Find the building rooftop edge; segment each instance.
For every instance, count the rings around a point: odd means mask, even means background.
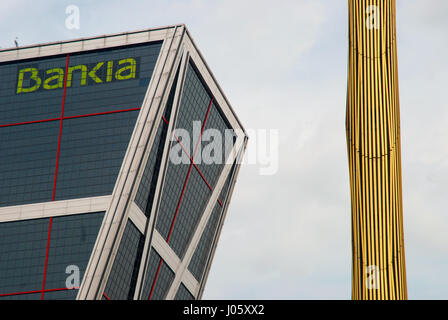
[[[170,25],[152,28],[148,28],[130,31],[115,33],[101,35],[97,36],[78,38],[71,39],[67,40],[50,42],[43,43],[39,43],[30,45],[0,49],[0,52],[4,52],[11,51],[26,49],[54,45],[70,43],[82,41],[99,39],[119,36],[139,33],[146,32],[156,31],[178,27],[182,27],[182,26],[186,28],[185,24],[181,23],[180,24]]]

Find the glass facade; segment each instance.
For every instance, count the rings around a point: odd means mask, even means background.
[[[169,240],[169,244],[176,254],[182,259],[199,222],[208,200],[212,193],[196,171],[192,170],[189,178],[187,187],[185,190],[181,205],[179,208],[177,215],[173,220],[173,226],[171,236]]]
[[[183,283],[181,283],[177,292],[175,296],[174,300],[195,300],[194,296],[190,293]]]
[[[77,53],[69,55],[49,57],[13,62],[0,63],[0,206],[7,206],[48,201],[105,195],[111,193],[123,159],[137,117],[160,51],[161,41],[139,45]]]
[[[181,77],[181,66],[171,66],[169,77],[176,71],[165,105],[157,105],[163,113],[151,145],[146,146],[147,159],[138,185],[134,181],[127,181],[121,195],[137,194],[133,200],[148,220],[137,211],[110,211],[105,219],[108,197],[97,199],[84,199],[112,195],[162,47],[162,40],[143,43],[0,63],[0,209],[8,214],[20,210],[21,220],[0,223],[0,300],[75,300],[86,273],[86,279],[80,296],[94,294],[104,300],[128,300],[137,295],[142,300],[165,300],[175,278],[173,261],[182,261],[224,167],[225,162],[235,142],[235,136],[228,121],[191,58],[186,64],[185,75]],[[188,269],[200,284],[222,217],[222,207],[226,197],[222,190]],[[110,254],[98,250],[116,244],[116,256],[107,255],[107,263],[112,264],[109,276],[105,280],[103,266],[87,266],[98,237],[95,254]],[[184,160],[179,165],[168,159],[165,172],[160,171],[164,151],[175,152]],[[151,237],[155,229],[166,240],[167,247],[159,253],[154,249]],[[177,300],[195,300],[190,291],[181,283],[173,298]],[[112,220],[124,228],[122,237],[116,242],[118,234],[106,224],[101,228],[103,222]],[[39,210],[48,210],[44,202],[74,200],[52,204],[47,207],[55,212],[37,216]],[[175,132],[167,133],[172,115]],[[176,95],[179,99],[176,114],[172,114]],[[164,261],[170,249],[177,257]],[[155,195],[157,181],[161,181],[160,194]],[[97,271],[105,282],[95,283]],[[165,73],[160,73],[160,85],[164,85]],[[127,163],[142,163],[144,159],[133,159]],[[153,220],[149,220],[153,207],[157,209]],[[146,240],[149,244],[149,252],[144,252]],[[130,219],[140,222],[138,229]],[[128,210],[130,202],[126,202],[123,210]],[[136,177],[131,169],[129,179]],[[226,190],[231,181],[227,179]],[[143,283],[137,283],[139,276]]]
[[[0,295],[26,292],[38,290],[42,289],[43,276],[44,272],[49,224],[49,219],[38,219],[13,222],[0,223]]]
[[[43,123],[6,127],[0,127],[0,206],[6,206],[37,202],[51,201],[52,199],[58,142],[59,122],[47,122]]]
[[[119,248],[112,267],[104,293],[110,300],[132,300],[134,296],[135,288],[137,280],[144,243],[144,237],[133,223],[129,220],[128,220]]]
[[[172,85],[165,109],[163,118],[160,122],[154,141],[150,149],[150,153],[142,177],[135,199],[135,202],[148,218],[149,217],[153,202],[161,162],[168,128],[168,123],[172,110],[179,72],[178,70]]]
[[[214,208],[203,232],[189,264],[188,269],[196,279],[199,282],[201,282],[206,267],[208,263],[212,248],[213,247],[219,225],[221,224],[223,211],[224,210],[223,206],[227,200],[230,184],[232,180],[232,176],[236,166],[234,165],[224,185],[218,198],[220,201],[216,203]]]
[[[33,71],[38,70],[49,70],[56,68],[65,68],[66,64],[66,57],[64,56],[30,60],[18,62],[14,61],[12,62],[0,63],[0,99],[1,103],[0,114],[1,125],[20,123],[60,117],[63,92],[60,88],[56,90],[37,90],[31,91],[33,86],[37,85],[38,80],[32,80]],[[24,77],[20,86],[29,92],[20,91],[19,82],[21,74]],[[42,81],[42,71],[41,72],[40,79],[40,86],[43,86]],[[37,79],[37,75],[33,78]]]
[[[106,195],[112,193],[135,123],[138,111],[109,114],[98,116],[65,120],[62,135],[55,200],[79,198]]]
[[[174,273],[168,266],[161,258],[159,254],[152,248],[151,248],[149,256],[141,298],[143,300],[160,300],[164,299],[169,289],[174,278]]]
[[[77,293],[77,289],[82,279],[104,216],[104,212],[64,216],[51,218],[47,218],[0,223],[0,299],[30,299],[29,293],[40,300],[43,295],[43,299],[74,299]],[[67,284],[72,287],[76,290],[67,290]]]
[[[182,129],[189,133],[191,139],[188,143],[181,141],[173,141],[171,147],[181,144],[183,148],[178,148],[188,155],[189,163],[174,164],[168,163],[165,184],[163,190],[160,209],[157,219],[156,228],[167,241],[178,256],[182,258],[194,232],[197,224],[212,192],[223,166],[222,159],[217,164],[211,163],[195,164],[201,162],[202,155],[201,150],[203,145],[215,144],[215,148],[222,147],[223,141],[214,140],[211,133],[207,135],[207,141],[201,141],[202,135],[212,128],[224,136],[223,132],[231,127],[222,116],[219,109],[193,64],[189,62],[188,66],[176,123],[176,130]],[[233,146],[233,135],[229,140]],[[196,146],[200,146],[199,151],[196,151]],[[190,160],[195,157],[194,164]]]
[[[172,142],[170,146],[172,153],[175,147],[189,160],[176,165],[169,160],[161,198],[160,205],[156,222],[156,229],[162,236],[178,257],[182,260],[188,247],[214,188],[235,141],[235,135],[230,125],[222,113],[194,66],[190,61],[187,68],[184,85],[175,127],[175,133],[179,135]],[[218,201],[206,230],[208,234],[201,238],[201,242],[190,268],[194,271],[195,277],[199,280],[207,262],[222,210],[222,201]],[[157,288],[160,269],[164,264],[159,261],[159,267],[152,257],[146,269],[147,275],[146,280],[151,279],[153,288]],[[151,290],[146,282],[146,293]],[[188,133],[189,137],[184,134]]]
[[[215,188],[217,180],[218,179],[234,145],[236,138],[236,136],[230,125],[223,115],[218,106],[214,102],[210,111],[201,141],[202,158],[197,154],[195,161],[199,169],[203,174],[205,178],[212,188]]]

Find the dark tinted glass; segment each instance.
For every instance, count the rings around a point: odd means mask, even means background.
[[[47,122],[45,123],[33,124],[0,128],[0,206],[5,206],[48,201],[52,201],[52,195],[55,173],[56,159],[58,143],[59,122]]]
[[[196,279],[197,281],[201,282],[205,268],[206,268],[213,245],[215,240],[218,227],[221,224],[223,209],[229,190],[230,184],[232,180],[233,173],[235,169],[235,165],[233,165],[232,169],[227,178],[218,198],[221,202],[216,202],[216,203],[209,219],[203,232],[190,262],[188,269]]]
[[[223,116],[217,104],[213,103],[208,116],[204,132],[201,141],[201,151],[196,154],[195,162],[210,186],[214,188],[224,166],[226,160],[233,147],[235,140],[235,134],[230,125]]]
[[[30,293],[17,295],[13,295],[1,296],[0,294],[0,300],[40,300],[41,296],[41,295],[40,291],[39,293]]]
[[[161,163],[168,127],[168,123],[164,121],[169,121],[174,99],[179,71],[178,69],[167,102],[164,113],[164,118],[160,123],[153,143],[150,149],[151,149],[136,196],[135,201],[139,208],[144,212],[147,217],[149,217],[152,205]]]
[[[203,211],[219,176],[222,171],[225,161],[233,145],[235,138],[233,131],[227,131],[231,127],[220,110],[218,105],[214,103],[208,89],[193,65],[189,63],[187,70],[182,97],[177,118],[176,129],[185,129],[190,135],[190,141],[184,142],[179,131],[177,132],[185,151],[178,147],[178,141],[173,141],[170,147],[180,151],[183,155],[187,154],[187,160],[192,158],[203,126],[204,128],[203,137],[195,158],[195,163],[198,162],[197,168],[184,163],[178,164],[169,161],[161,199],[161,204],[156,223],[156,228],[167,241],[177,255],[182,258],[200,219]],[[205,154],[214,157],[214,161],[209,157],[203,159]]]
[[[8,299],[12,297],[16,299],[41,299],[41,292],[34,294],[19,294],[22,293],[42,291],[50,222],[50,218],[37,219],[0,223],[0,298]],[[70,276],[75,274],[73,267],[66,268],[70,266],[76,266],[79,271],[79,282],[81,282],[105,212],[94,213],[56,217],[52,219],[47,265],[44,299],[75,299],[78,290],[66,290],[67,278],[69,286],[77,284],[71,280]]]
[[[105,290],[105,294],[112,300],[133,300],[135,289],[144,243],[144,237],[129,219],[120,243],[119,248],[112,267]]]
[[[201,236],[200,240],[192,258],[188,267],[189,270],[198,281],[200,282],[208,260],[209,254],[211,250],[213,243],[216,231],[221,217],[222,208],[217,202],[208,221],[205,229]]]
[[[13,222],[0,223],[0,294],[7,294],[31,291],[42,289],[48,235],[49,219],[38,219]]]
[[[66,64],[66,56],[61,56],[29,61],[5,63],[0,64],[0,125],[25,122],[60,117],[63,92],[62,88],[50,90],[38,90],[44,87],[45,82],[44,78],[46,70],[58,68],[65,70]],[[20,88],[31,90],[37,85],[37,81],[32,78],[41,79],[39,89],[29,92],[24,92]],[[19,81],[22,73],[22,86],[19,86]],[[36,73],[34,78],[32,72]]]
[[[176,129],[184,129],[189,133],[190,139],[189,143],[184,145],[191,157],[193,157],[194,150],[197,144],[205,118],[211,102],[211,98],[204,86],[199,76],[196,72],[192,64],[189,64],[187,70],[183,89],[182,98],[180,102],[176,125]]]
[[[212,193],[196,171],[192,170],[189,178],[187,187],[186,187],[178,213],[175,219],[172,233],[170,238],[169,245],[180,258],[183,258],[185,252],[194,233],[207,203]]]
[[[35,59],[19,62],[9,62],[0,64],[0,206],[4,206],[46,201],[52,201],[58,150],[60,148],[60,157],[56,188],[56,200],[110,194],[114,184],[139,111],[128,112],[129,109],[140,109],[152,75],[161,46],[160,41],[140,45],[85,52],[75,54]],[[62,110],[64,117],[62,123],[62,141],[59,147],[59,140]],[[104,113],[118,112],[112,115]]]
[[[52,289],[67,288],[66,282],[68,277],[79,270],[80,285],[86,268],[104,216],[104,212],[86,214],[65,216],[53,218],[50,241],[47,270],[45,289]],[[64,290],[44,294],[44,300],[61,298],[70,299],[76,299],[77,290]],[[69,281],[69,284],[73,285],[77,283]]]
[[[174,272],[168,267],[164,261],[161,262],[161,258],[153,248],[151,248],[147,266],[146,271],[144,284],[141,299],[144,300],[160,300],[164,299],[169,289],[174,278]]]
[[[128,112],[65,120],[63,130],[56,190],[56,200],[96,196],[111,194],[114,186],[134,127],[138,111]]]
[[[161,201],[156,222],[156,228],[165,239],[167,239],[181,195],[190,166],[189,164],[182,164],[174,165],[168,162],[168,167],[166,173],[164,186],[162,192]]]
[[[161,43],[152,43],[119,49],[105,50],[89,53],[76,54],[71,56],[69,66],[77,68],[72,73],[72,79],[67,94],[64,115],[69,116],[95,113],[132,108],[137,108],[141,106],[161,48]],[[83,73],[82,66],[87,70]],[[83,76],[86,80],[84,85]]]
[[[185,285],[181,283],[177,292],[175,296],[174,300],[195,300],[194,296],[191,294],[185,286]]]

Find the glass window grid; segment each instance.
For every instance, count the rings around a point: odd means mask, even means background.
[[[16,94],[17,78],[18,70],[27,67],[38,67],[40,71],[52,68],[66,69],[67,56],[34,59],[29,61],[0,63],[0,98],[3,111],[0,111],[0,126],[28,121],[38,121],[50,119],[57,119],[51,122],[42,122],[11,127],[0,127],[0,141],[5,141],[11,141],[14,132],[25,131],[21,135],[24,144],[28,143],[31,153],[23,149],[9,160],[1,159],[6,152],[0,153],[0,175],[6,176],[1,181],[7,181],[11,185],[3,184],[0,189],[0,206],[5,206],[48,201],[52,200],[53,187],[57,153],[63,89],[39,90],[32,93],[24,93]],[[79,71],[74,71],[71,87],[67,89],[64,111],[64,117],[120,110],[140,107],[156,62],[162,42],[152,43],[133,47],[119,48],[73,54],[69,58],[69,66],[83,64],[92,66],[101,61],[117,60],[130,57],[139,59],[138,79],[116,81],[103,85],[90,85],[79,87]],[[95,165],[90,160],[79,165],[90,171],[95,170],[98,165],[108,172],[93,174],[93,178],[90,182],[91,172],[87,172],[84,179],[72,174],[78,181],[71,181],[66,185],[59,183],[59,172],[67,171],[61,163],[58,169],[57,185],[56,190],[57,200],[88,196],[111,194],[123,157],[117,166],[115,159],[100,159]],[[53,154],[45,165],[33,158],[37,155],[31,151],[43,143],[48,143],[48,146],[43,146],[45,152],[39,151],[38,154]],[[55,129],[50,138],[51,143],[42,138],[30,145],[28,136],[37,137],[49,126]],[[128,140],[124,143],[120,142],[121,152],[124,156],[131,133],[121,132]],[[24,170],[16,168],[21,161],[28,161],[31,168]],[[80,121],[85,118],[63,119],[63,131],[68,121]],[[131,132],[135,124],[135,118],[131,123],[126,123],[127,129]],[[124,113],[120,113],[126,122],[129,117]],[[9,146],[3,142],[2,150]],[[106,142],[114,144],[114,140],[110,139]],[[139,112],[135,112],[132,117],[136,118]],[[23,178],[24,174],[33,178]],[[97,155],[98,159],[105,156]],[[22,155],[27,154],[28,159]],[[6,171],[2,169],[9,166]],[[82,181],[81,185],[75,184]]]
[[[192,169],[189,177],[193,182],[188,181],[177,216],[175,214],[176,210],[188,172],[186,165],[173,165],[169,162],[167,170],[164,188],[162,192],[161,203],[156,224],[156,228],[166,240],[174,220],[174,227],[168,243],[180,258],[182,258],[194,232],[203,210],[211,194],[211,190],[199,175],[195,168]],[[192,135],[192,121],[198,121],[202,124],[210,106],[211,98],[200,77],[190,62],[187,69],[182,100],[180,104],[176,127],[186,129]],[[217,128],[224,136],[224,130],[231,127],[223,117],[217,105],[213,103],[210,108],[205,128]],[[214,186],[225,164],[208,164],[203,163],[197,166],[209,184]],[[195,146],[190,148],[190,157],[192,157],[192,150]]]
[[[0,223],[0,294],[25,293],[25,294],[2,296],[0,300],[18,300],[41,299],[41,292],[34,293],[42,289],[47,247],[49,224],[50,218],[34,219]],[[80,272],[80,280],[81,282],[105,212],[95,212],[97,213],[81,214],[56,217],[52,218],[52,226],[49,245],[44,300],[55,299],[75,299],[78,290],[66,290],[50,291],[56,289],[62,289],[66,287],[65,281],[69,275],[65,273],[67,265],[78,265]]]
[[[30,293],[17,295],[5,296],[0,296],[0,300],[40,300],[41,296],[41,294],[40,292],[38,293]]]
[[[134,201],[145,214],[149,218],[153,201],[163,153],[168,126],[166,122],[170,117],[175,95],[180,65],[173,82],[164,112],[163,119],[161,120],[153,143],[151,149],[136,196]]]
[[[29,220],[0,223],[0,294],[5,294],[41,290],[44,270],[48,235],[49,219],[37,219],[35,220]]]
[[[66,65],[66,57],[53,57],[38,60],[18,62],[19,63],[8,63],[0,64],[0,99],[1,103],[0,114],[0,125],[12,123],[18,123],[28,121],[32,121],[51,118],[56,118],[60,116],[63,91],[62,89],[50,90],[41,90],[30,93],[21,93],[17,94],[17,86],[19,70],[30,67],[36,68],[38,65],[40,69],[60,68],[65,69]],[[24,87],[28,85],[24,80]],[[44,81],[42,80],[41,88]]]
[[[181,205],[178,212],[170,239],[168,243],[178,257],[183,258],[187,248],[194,233],[204,210],[212,193],[212,192],[204,182],[198,173],[192,169],[188,182],[188,184],[185,190]]]
[[[175,296],[174,300],[195,300],[194,296],[192,295],[183,283],[181,283]]]
[[[216,203],[210,217],[202,234],[199,242],[189,264],[188,269],[192,274],[199,283],[202,278],[213,243],[218,225],[221,216],[222,208],[218,203]]]
[[[202,280],[203,274],[207,265],[216,236],[216,233],[222,217],[223,207],[218,201],[215,205],[204,230],[189,264],[188,269],[199,283]],[[218,198],[223,203],[225,202],[227,197],[235,168],[235,164],[234,164],[225,182]]]
[[[190,75],[190,79],[193,79],[192,84],[189,89],[193,91],[196,90],[198,94],[199,98],[197,97],[195,97],[195,99],[191,101],[190,102],[190,107],[195,104],[199,102],[197,101],[201,101],[201,97],[202,95],[202,100],[205,101],[203,92],[207,93],[205,92],[207,91],[200,92],[201,90],[201,88],[205,90],[202,85],[202,83],[200,87],[198,84],[198,79],[200,83],[200,80],[197,75],[197,74],[191,72],[192,68],[190,64],[189,67],[189,71],[190,72],[186,73]],[[200,114],[199,111],[196,115],[196,117],[191,117],[191,113],[188,114],[192,119],[200,121],[202,124],[203,118],[205,113],[202,114]],[[210,112],[210,116],[211,118],[207,121],[213,121],[213,110],[212,110]],[[208,172],[205,170],[201,170],[206,177],[209,176]],[[183,117],[179,116],[179,118],[185,119],[188,117]],[[193,110],[197,110],[199,108],[195,107],[197,108],[193,108]],[[69,121],[68,120],[64,120],[64,124],[64,126],[66,122],[65,121]],[[183,121],[186,123],[188,123],[188,121]],[[185,126],[183,126],[188,128],[188,125]],[[70,88],[74,90],[76,88]],[[205,108],[205,112],[206,112],[207,108]],[[207,125],[208,128],[211,125]],[[189,130],[189,132],[192,132],[192,130]],[[68,116],[66,113],[65,116]],[[209,95],[207,98],[209,99]],[[214,107],[216,106],[212,106],[212,108]],[[180,125],[177,126],[180,127]],[[125,82],[127,81],[122,81]],[[56,91],[58,90],[53,90]],[[191,120],[190,123],[192,122]]]
[[[98,212],[96,213],[62,216],[53,218],[50,239],[45,288],[52,289],[66,288],[66,280],[69,275],[65,273],[68,266],[78,266],[80,273],[80,281],[82,281],[95,242],[104,217],[105,212]],[[44,300],[55,299],[60,299],[57,297],[76,297],[77,292],[70,290],[56,291],[44,294]]]
[[[104,291],[107,296],[112,300],[132,300],[134,293],[143,249],[144,241],[144,237],[129,219],[128,221],[118,249],[106,287]]]
[[[79,289],[72,289],[68,290],[61,290],[55,291],[45,292],[44,296],[44,300],[76,300],[77,295],[79,291]]]
[[[28,203],[51,201],[54,179],[58,142],[59,122],[47,122],[45,123],[33,124],[0,128],[0,206],[16,205]]]
[[[158,275],[157,272],[161,259],[160,255],[152,248],[151,248],[148,261],[146,268],[145,279],[141,296],[141,300],[148,300],[154,281],[155,281],[153,292],[150,300],[161,300],[165,298],[171,285],[174,278],[174,273],[167,265],[163,260]]]
[[[97,196],[111,194],[117,177],[138,115],[138,110],[129,112],[117,113],[98,116],[64,120],[64,125],[62,131],[61,149],[59,163],[55,200]]]
[[[224,167],[225,162],[229,155],[236,139],[236,137],[233,131],[228,131],[226,136],[226,130],[230,130],[232,128],[222,116],[218,106],[214,103],[212,104],[204,131],[207,136],[206,130],[211,129],[219,130],[222,140],[220,141],[210,137],[204,137],[207,141],[201,138],[201,152],[204,152],[204,148],[220,149],[222,153],[220,162],[216,163],[211,163],[209,164],[204,161],[202,155],[198,154],[196,156],[195,162],[209,184],[214,189],[217,181]],[[228,134],[232,132],[232,136]]]
[[[189,147],[187,150],[189,154],[193,157],[194,149],[199,138],[200,132],[212,98],[203,85],[201,80],[191,64],[190,62],[187,69],[183,90],[182,98],[179,106],[179,110],[177,118],[176,128],[185,130],[189,133],[191,142]],[[199,122],[198,130],[193,131],[194,122]]]
[[[182,97],[179,107],[177,118],[176,128],[184,129],[188,131],[192,140],[193,137],[193,121],[199,121],[202,127],[211,99],[210,95],[208,94],[195,70],[190,62],[187,68]],[[165,184],[162,193],[160,206],[156,224],[156,228],[163,237],[167,240],[169,233],[176,210],[189,169],[190,164],[183,164],[174,165],[168,162],[165,180]],[[186,151],[193,157],[192,150],[194,147],[190,146],[190,150]],[[171,148],[178,141],[172,141],[170,147]],[[193,141],[199,139],[199,131],[196,137]]]

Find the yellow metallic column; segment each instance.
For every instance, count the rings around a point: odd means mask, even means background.
[[[396,32],[396,0],[348,0],[349,16],[349,56],[346,124],[352,213],[352,299],[407,299],[403,222],[401,160],[399,99],[397,61]]]

